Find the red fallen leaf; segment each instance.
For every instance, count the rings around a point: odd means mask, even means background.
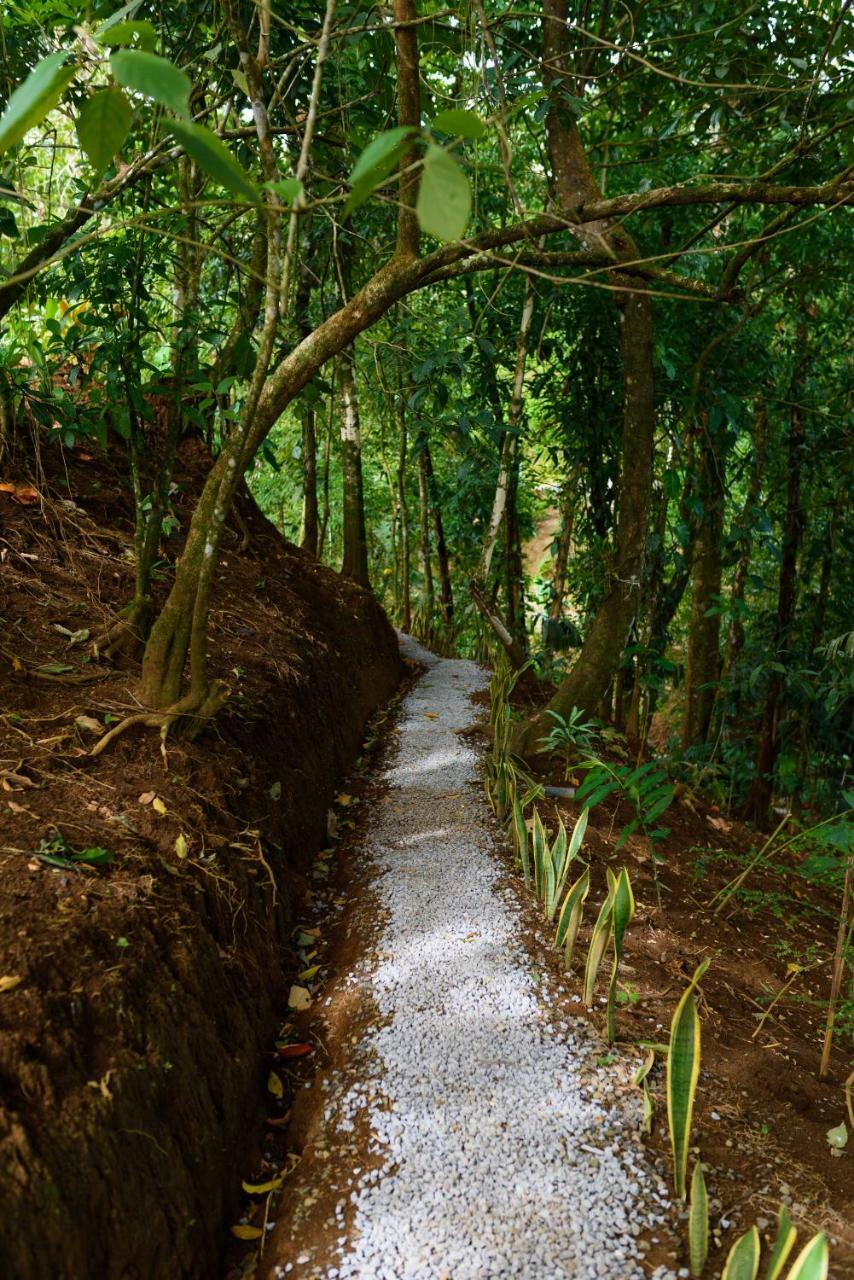
[[[309,1043],[294,1043],[290,1044],[277,1044],[277,1051],[280,1057],[284,1059],[296,1058],[305,1056],[314,1052],[314,1045]]]

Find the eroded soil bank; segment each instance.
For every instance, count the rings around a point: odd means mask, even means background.
[[[0,787],[0,1040],[0,1272],[6,1280],[207,1277],[218,1275],[224,1235],[240,1191],[234,1176],[256,1139],[262,1115],[262,1052],[278,1024],[290,979],[292,903],[303,894],[305,867],[325,837],[327,811],[338,780],[355,760],[366,721],[397,687],[399,661],[395,636],[375,600],[283,541],[247,498],[229,540],[213,613],[215,674],[228,681],[232,697],[213,727],[195,743],[171,740],[164,760],[156,734],[133,729],[96,760],[89,753],[99,731],[133,708],[134,665],[118,671],[92,658],[89,639],[131,592],[131,505],[113,449],[109,458],[51,453],[40,476],[3,475],[19,494],[0,493]],[[204,467],[199,445],[182,454],[173,514],[184,527]],[[170,562],[180,549],[180,527],[163,547]],[[110,860],[74,861],[100,848]]]

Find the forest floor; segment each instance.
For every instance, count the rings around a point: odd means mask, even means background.
[[[524,890],[506,842],[479,791],[478,758],[487,744],[485,677],[470,663],[434,659],[410,648],[429,668],[408,696],[381,769],[351,778],[339,799],[340,837],[319,855],[302,925],[311,1005],[290,1017],[271,1057],[275,1079],[267,1141],[249,1175],[250,1184],[275,1190],[247,1196],[241,1227],[267,1239],[234,1249],[229,1276],[348,1278],[531,1276],[687,1275],[684,1218],[667,1200],[670,1167],[661,1066],[651,1076],[656,1120],[652,1137],[640,1140],[639,1094],[630,1081],[641,1056],[637,1040],[665,1038],[678,996],[703,956],[713,957],[702,996],[703,1064],[691,1151],[707,1166],[712,1234],[708,1276],[718,1276],[733,1239],[755,1221],[768,1238],[783,1201],[803,1234],[822,1228],[831,1235],[834,1278],[854,1275],[854,1196],[847,1152],[834,1157],[824,1135],[844,1117],[844,1053],[838,1053],[830,1081],[816,1081],[822,1014],[813,999],[781,1000],[756,1036],[758,1018],[788,975],[786,938],[825,949],[832,936],[832,901],[817,904],[790,882],[783,910],[779,877],[760,873],[752,883],[756,898],[714,918],[707,900],[743,862],[755,834],[699,808],[696,797],[683,796],[666,818],[671,828],[659,877],[664,906],[658,908],[648,848],[639,839],[615,856],[620,807],[593,812],[584,848],[598,886],[606,866],[630,865],[639,908],[626,940],[616,1048],[604,1045],[602,1002],[588,1015],[581,1004],[579,976],[565,975],[531,894]],[[545,802],[547,824],[575,821],[573,801]],[[542,781],[565,781],[556,763],[541,761]],[[803,995],[820,989],[824,973],[805,975]],[[582,953],[599,900],[588,906]]]

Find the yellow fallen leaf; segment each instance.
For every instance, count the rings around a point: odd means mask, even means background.
[[[152,802],[152,807],[158,814],[165,815],[167,812],[167,807],[164,801],[160,798],[155,796]]]
[[[297,975],[300,980],[309,980],[315,976],[319,970],[320,966],[319,964],[315,964],[302,971]]]
[[[283,1185],[284,1177],[280,1176],[263,1183],[253,1184],[243,1181],[241,1186],[246,1194],[255,1195],[265,1194],[277,1190]]]
[[[426,712],[423,717],[428,719],[435,720],[439,718],[438,713],[434,712]]]
[[[281,1079],[276,1073],[271,1071],[268,1078],[267,1087],[269,1092],[277,1099],[281,1099],[284,1094],[284,1088]]]
[[[263,1234],[262,1228],[246,1224],[237,1224],[231,1227],[231,1231],[232,1235],[241,1240],[253,1240],[261,1238]]]
[[[335,803],[342,806],[348,806],[353,803],[353,797],[345,792],[336,797]]]
[[[24,979],[18,975],[5,975],[0,977],[0,992],[10,991],[19,985]]]
[[[288,1002],[289,1007],[295,1010],[303,1010],[308,1008],[311,1003],[311,997],[309,991],[304,987],[297,985],[292,985],[289,993]]]
[[[188,854],[188,846],[186,838],[183,833],[178,835],[175,842],[175,852],[179,859],[186,859]]]

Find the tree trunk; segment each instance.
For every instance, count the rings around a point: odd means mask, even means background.
[[[422,430],[420,442],[420,449],[428,502],[435,540],[437,566],[439,575],[441,608],[446,644],[452,647],[454,620],[454,602],[448,555],[437,485],[432,463],[432,458],[426,431]]]
[[[504,524],[505,532],[505,588],[508,629],[515,639],[521,653],[527,656],[527,636],[525,615],[524,570],[518,510],[518,497],[520,466],[520,444],[518,435],[514,434],[511,438],[510,460],[508,476],[507,499]]]
[[[691,572],[692,592],[687,654],[684,714],[681,739],[683,750],[707,740],[720,674],[720,605],[724,500],[724,458],[709,430],[708,415],[703,414],[697,430],[697,496],[702,506],[702,514],[698,521]]]
[[[793,381],[787,455],[787,493],[781,552],[777,609],[772,642],[772,654],[775,662],[783,664],[791,641],[791,628],[794,619],[797,587],[797,562],[803,533],[804,521],[801,503],[801,473],[805,462],[803,417],[798,402],[798,392],[805,363],[806,328],[802,323],[798,328],[797,340],[800,353]],[[755,775],[746,804],[747,816],[762,828],[766,826],[773,794],[774,774],[779,747],[778,721],[780,699],[785,685],[782,672],[771,671],[763,710]]]
[[[435,602],[430,550],[429,507],[428,480],[426,454],[424,450],[419,450],[419,528],[423,583],[421,608],[422,620],[422,636],[428,643],[432,634],[434,619]]]
[[[407,633],[411,630],[412,622],[410,575],[410,536],[406,489],[406,470],[408,454],[408,439],[405,400],[401,383],[399,388],[396,403],[396,412],[399,446],[397,476],[397,502],[400,525],[400,566],[401,626],[403,631]]]
[[[343,489],[342,503],[343,549],[342,574],[366,588],[370,588],[363,489],[360,424],[355,369],[355,349],[351,346],[343,353],[339,363],[342,407],[341,435]]]
[[[305,405],[302,411],[302,458],[303,498],[300,543],[301,547],[316,557],[318,553],[319,520],[317,486],[317,446],[316,413],[313,402]],[[311,331],[309,308],[314,275],[311,264],[311,245],[307,238],[304,247],[304,256],[300,271],[295,301],[296,322],[300,339],[304,339]]]
[[[573,469],[564,482],[561,498],[561,522],[554,564],[552,582],[552,593],[548,613],[549,618],[556,622],[562,617],[564,600],[566,593],[566,580],[573,534],[576,508],[576,491],[579,478],[577,472]]]
[[[768,439],[767,412],[763,401],[757,405],[749,482],[739,522],[740,537],[740,549],[735,568],[730,596],[730,617],[724,666],[724,674],[729,674],[733,670],[744,644],[745,632],[741,609],[745,599],[752,547],[752,537],[750,531],[755,522],[755,510],[759,501],[764,476]]]
[[[648,293],[624,293],[618,296],[622,314],[623,416],[622,461],[615,545],[605,595],[589,628],[578,659],[547,708],[566,717],[575,706],[588,714],[595,714],[617,668],[639,603],[652,483],[655,420],[652,305]],[[581,202],[599,199],[601,195],[575,123],[568,116],[560,95],[572,89],[567,57],[567,0],[543,0],[543,75],[550,102],[546,125],[555,199],[568,219]],[[637,246],[622,226],[605,223],[586,224],[584,238],[601,246],[615,260],[635,260],[639,255]],[[525,725],[516,739],[522,753],[535,752],[550,720],[541,714]]]

